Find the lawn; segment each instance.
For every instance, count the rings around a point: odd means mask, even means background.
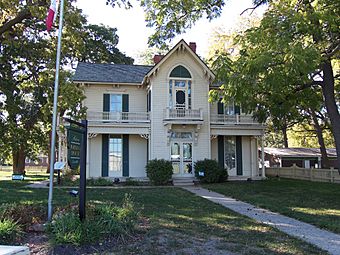
[[[40,167],[26,167],[26,173],[25,180],[28,181],[37,181],[46,180],[49,178],[49,174],[47,173],[46,172],[46,168]],[[0,169],[0,181],[3,180],[10,180],[12,177],[12,167],[10,166],[1,166]]]
[[[338,184],[312,182],[299,180],[283,179],[275,179],[277,178],[264,181],[250,182],[229,182],[221,184],[208,185],[204,185],[204,187],[222,194],[244,201],[251,203],[259,207],[265,208],[294,218],[340,234],[340,185]]]
[[[288,236],[274,229],[242,216],[181,189],[180,188],[166,188],[136,189],[88,189],[87,194],[88,204],[92,201],[113,202],[120,203],[127,192],[131,195],[144,220],[143,226],[140,230],[140,237],[130,242],[112,247],[114,254],[225,254],[229,252],[240,254],[326,254],[326,253],[304,242]],[[0,181],[0,203],[19,202],[24,203],[47,204],[47,197],[48,189],[30,189],[25,187],[26,182]],[[65,205],[78,200],[67,194],[68,190],[57,188],[54,192],[54,205]]]

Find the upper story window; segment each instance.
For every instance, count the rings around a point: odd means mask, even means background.
[[[120,94],[110,94],[110,112],[121,112],[122,110],[122,95]]]
[[[170,74],[169,87],[169,107],[171,108],[182,109],[191,109],[192,100],[191,95],[192,97],[192,91],[191,87],[192,83],[191,78],[192,78],[190,72],[184,67],[180,65],[179,65],[172,70]]]

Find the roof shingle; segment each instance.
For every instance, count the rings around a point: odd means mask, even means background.
[[[141,84],[145,76],[148,72],[153,66],[135,65],[113,64],[100,64],[79,62],[73,79],[74,82],[91,82],[114,83],[134,83]]]

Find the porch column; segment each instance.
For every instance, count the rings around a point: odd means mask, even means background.
[[[262,178],[263,178],[267,177],[265,175],[265,161],[264,146],[264,135],[262,135],[261,138],[261,156],[262,172]]]

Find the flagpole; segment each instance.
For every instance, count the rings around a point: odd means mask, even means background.
[[[53,108],[52,131],[52,135],[50,153],[50,175],[49,184],[48,207],[48,221],[51,221],[53,212],[52,211],[53,183],[54,173],[55,149],[56,131],[57,108],[58,93],[59,85],[59,75],[60,63],[61,47],[61,43],[63,23],[64,4],[64,0],[61,0],[60,7],[59,29],[58,34],[57,56],[56,61],[56,71],[55,76],[54,95]]]

